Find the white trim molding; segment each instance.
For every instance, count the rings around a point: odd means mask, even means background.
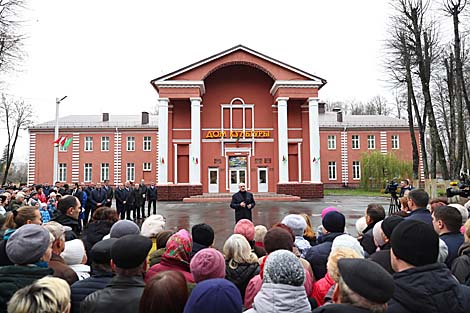
[[[271,95],[274,95],[279,88],[315,88],[319,89],[323,84],[324,83],[320,80],[299,80],[295,81],[285,80],[276,80],[273,84],[270,90]]]
[[[198,88],[202,96],[205,92],[205,88],[204,81],[200,80],[175,80],[167,81],[159,80],[153,82],[152,81],[153,85],[159,89],[164,88]]]

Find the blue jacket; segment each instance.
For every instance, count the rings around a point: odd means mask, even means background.
[[[322,278],[326,275],[327,271],[326,267],[328,258],[330,253],[333,241],[336,238],[344,233],[330,233],[322,236],[322,241],[321,243],[306,250],[304,250],[304,257],[311,265],[316,281]]]
[[[433,226],[432,222],[432,218],[431,214],[429,210],[425,208],[418,208],[410,213],[410,214],[406,219],[414,220],[418,220],[426,223],[431,226]]]
[[[395,291],[393,296],[389,303],[387,312],[392,313],[439,313],[446,312],[459,313],[470,312],[470,287],[460,285],[445,264],[436,263],[432,264],[413,268],[393,274],[395,285]]]
[[[459,253],[459,249],[464,242],[464,236],[459,232],[449,232],[451,233],[447,233],[440,235],[440,239],[442,239],[446,244],[448,248],[448,255],[445,261],[445,262],[449,269],[452,267],[452,262],[459,256],[458,251]]]
[[[113,276],[113,273],[100,272],[87,279],[75,282],[71,287],[71,312],[76,313],[80,312],[80,303],[90,294],[98,290],[104,289],[110,282]]]

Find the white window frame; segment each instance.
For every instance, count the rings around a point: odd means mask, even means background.
[[[135,163],[127,163],[126,166],[126,181],[130,181],[134,182],[135,180]]]
[[[84,166],[84,182],[90,182],[92,181],[93,167],[92,163],[85,163]]]
[[[126,141],[126,151],[135,151],[135,147],[136,137],[134,136],[127,136]]]
[[[360,161],[353,161],[352,164],[352,172],[353,180],[360,180],[361,178],[361,174]]]
[[[144,172],[148,172],[151,171],[151,164],[153,163],[149,162],[144,162],[143,165],[143,170]],[[149,166],[146,166],[147,165]]]
[[[400,146],[399,141],[399,136],[397,133],[396,135],[392,135],[391,138],[391,145],[392,149],[399,149]]]
[[[376,145],[375,144],[375,135],[368,135],[367,138],[368,145],[367,143],[368,149],[372,150],[375,149]]]
[[[64,145],[59,145],[59,152],[67,152],[67,147],[64,147]]]
[[[143,139],[143,151],[151,151],[152,141],[152,137],[150,136],[144,136]]]
[[[101,139],[101,151],[109,151],[110,145],[110,137],[108,136],[102,136]],[[107,149],[103,149],[105,148],[107,147]]]
[[[103,182],[107,180],[109,180],[109,163],[101,163],[100,172],[100,181]]]
[[[91,136],[86,136],[84,142],[84,151],[93,151],[93,137]]]
[[[351,148],[354,149],[360,149],[360,135],[352,135],[351,140]]]
[[[327,144],[328,150],[336,150],[336,135],[328,135],[327,140]]]
[[[328,179],[331,180],[337,180],[337,173],[336,162],[334,161],[329,161],[328,164]]]
[[[66,182],[67,180],[67,164],[65,163],[59,163],[58,172],[58,180],[61,182]]]

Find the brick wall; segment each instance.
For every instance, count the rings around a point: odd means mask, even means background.
[[[179,184],[179,185],[157,185],[158,195],[158,201],[180,201],[188,197],[196,195],[203,195],[202,185]]]
[[[285,183],[281,184],[277,184],[277,193],[298,196],[303,199],[323,198],[324,194],[323,193],[323,184],[319,183],[320,184],[308,183]]]

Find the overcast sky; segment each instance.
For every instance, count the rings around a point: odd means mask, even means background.
[[[390,93],[385,82],[383,67],[384,42],[390,9],[388,0],[359,0],[253,1],[154,1],[88,0],[74,1],[58,0],[36,1],[29,0],[25,31],[28,37],[25,46],[26,57],[21,71],[11,78],[7,86],[7,93],[26,100],[34,106],[37,123],[55,119],[55,97],[69,96],[60,106],[60,115],[81,114],[136,114],[143,110],[153,111],[158,96],[150,84],[150,80],[237,45],[241,44],[286,63],[326,79],[329,83],[319,92],[322,100],[347,100],[366,101],[376,95]],[[19,157],[25,157],[27,152],[21,151]]]

